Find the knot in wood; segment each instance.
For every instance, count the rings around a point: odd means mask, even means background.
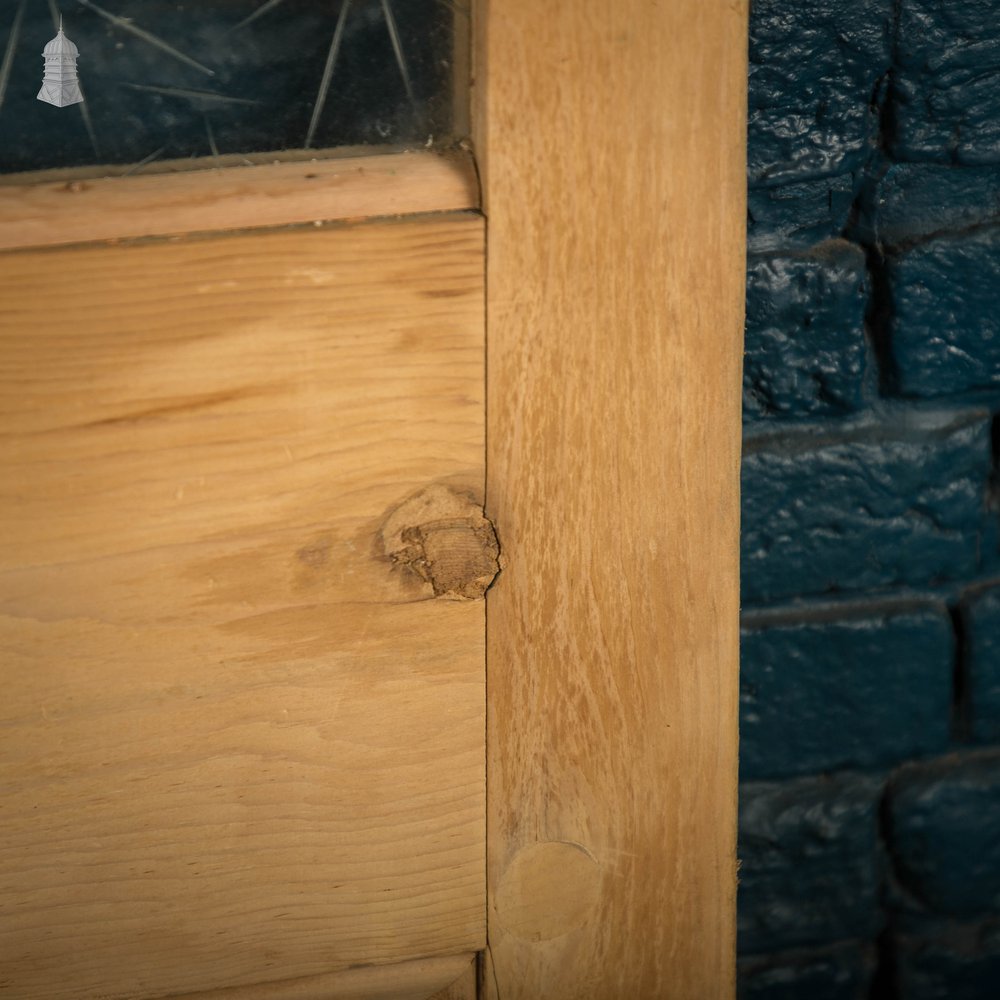
[[[459,600],[481,600],[501,568],[501,555],[494,525],[484,514],[482,504],[472,494],[447,486],[435,484],[419,491],[388,513],[380,533],[382,546],[386,557],[405,572],[412,573],[430,585],[435,597]]]

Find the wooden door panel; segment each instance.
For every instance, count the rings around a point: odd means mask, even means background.
[[[484,602],[435,598],[431,584],[386,558],[379,529],[403,501],[433,483],[481,501],[483,489],[483,220],[456,212],[417,220],[150,243],[7,253],[0,273],[0,561],[0,995],[30,999],[155,997],[327,975],[350,967],[472,952],[484,946]]]

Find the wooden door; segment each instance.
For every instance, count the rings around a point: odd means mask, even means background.
[[[0,449],[0,601],[5,699],[0,708],[0,996],[269,1000],[380,996],[558,1000],[730,998],[734,990],[739,401],[743,266],[746,0],[570,0],[542,6],[523,0],[476,3],[475,162],[421,153],[144,177],[0,182]],[[504,563],[486,602],[475,597]]]

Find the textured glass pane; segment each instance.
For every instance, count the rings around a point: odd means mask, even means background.
[[[465,0],[217,0],[213,2],[147,0],[0,0],[0,172],[97,164],[135,164],[143,161],[344,145],[425,145],[446,140],[454,134],[452,100],[456,45],[461,52],[468,29]],[[46,72],[47,100],[75,99],[70,80],[73,60],[62,44],[50,50],[50,61],[43,66],[43,53],[62,17],[65,37],[78,48],[77,71],[83,102],[60,107],[37,98]]]

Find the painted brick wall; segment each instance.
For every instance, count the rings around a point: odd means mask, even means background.
[[[740,997],[754,1000],[996,1000],[1000,987],[1000,418],[1000,0],[753,0],[751,14],[747,329],[744,385],[743,630],[741,690]]]

